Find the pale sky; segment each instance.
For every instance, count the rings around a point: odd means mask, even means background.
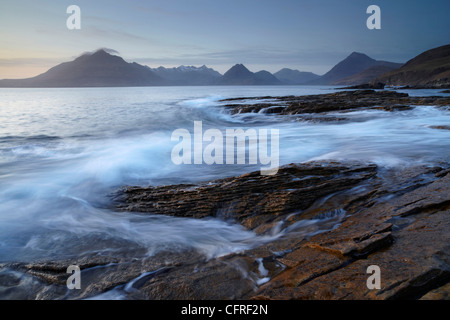
[[[222,73],[237,63],[243,63],[252,71],[267,70],[274,73],[284,67],[323,74],[353,51],[362,52],[375,59],[397,62],[405,62],[423,51],[442,45],[450,43],[450,0],[421,1],[407,0],[239,0],[130,0],[126,1],[96,0],[0,0],[0,78],[22,78],[35,76],[62,62],[72,60],[84,52],[104,48],[114,49],[128,62],[134,61],[151,67],[189,65],[200,66],[204,64]],[[381,9],[381,30],[370,30],[366,28],[367,6],[377,4]],[[70,30],[66,28],[67,7],[74,4],[81,8],[81,30]]]

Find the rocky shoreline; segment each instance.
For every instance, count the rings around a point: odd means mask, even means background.
[[[225,103],[225,108],[229,109],[232,114],[265,112],[269,114],[290,115],[300,115],[321,114],[326,115],[327,112],[342,112],[342,116],[345,117],[345,111],[350,111],[368,109],[373,109],[389,111],[410,110],[414,106],[438,106],[448,108],[450,105],[450,97],[433,96],[427,97],[412,97],[405,93],[383,90],[377,91],[369,89],[365,90],[343,91],[334,93],[303,96],[291,96],[273,97],[269,96],[256,98],[252,97],[225,99],[221,101]],[[269,102],[255,103],[245,103],[252,100],[270,100]]]
[[[218,259],[227,265],[242,265],[248,274],[253,274],[253,287],[247,278],[247,288],[239,289],[240,295],[222,296],[217,298],[286,299],[367,299],[428,298],[428,293],[447,295],[450,277],[449,250],[450,176],[448,167],[414,168],[402,172],[381,170],[373,165],[326,163],[321,162],[286,166],[280,169],[280,173],[273,177],[263,177],[256,172],[239,177],[215,181],[207,186],[201,185],[187,191],[187,186],[174,186],[155,188],[128,188],[124,190],[126,206],[120,206],[121,210],[141,211],[159,215],[161,208],[169,214],[184,216],[216,216],[217,211],[225,214],[220,218],[231,218],[257,233],[270,234],[276,228],[287,230],[286,236],[258,248]],[[328,231],[305,228],[301,222],[335,216],[339,212],[346,212]],[[366,270],[369,265],[377,265],[381,267],[383,285],[381,290],[369,290],[366,285],[367,275]],[[205,279],[195,279],[200,283],[204,283],[204,287],[196,285],[196,290],[206,290],[212,283]],[[210,207],[193,208],[190,203],[198,201],[197,196]],[[271,280],[260,286],[254,287],[264,276]],[[216,191],[222,196],[221,208],[215,207],[218,201]],[[217,272],[225,277],[231,271],[222,268]],[[203,292],[200,297],[215,296],[211,292],[207,294]],[[199,298],[195,294],[178,298]],[[160,194],[171,195],[165,200]]]
[[[125,186],[113,195],[112,208],[123,213],[146,215],[165,215],[195,219],[219,219],[240,225],[267,240],[252,248],[218,257],[208,257],[194,250],[162,251],[152,256],[139,258],[142,254],[125,248],[122,254],[85,255],[64,260],[0,264],[0,282],[4,288],[16,288],[5,298],[38,299],[82,299],[104,294],[105,299],[113,294],[125,294],[128,299],[313,299],[321,300],[336,299],[358,300],[363,299],[449,299],[450,263],[450,218],[450,163],[392,169],[379,167],[372,163],[317,161],[283,166],[275,176],[263,176],[258,172],[191,185],[185,184],[153,187]],[[245,102],[256,98],[227,99],[223,101],[233,114],[262,111],[305,119],[313,114],[319,115],[319,121],[342,121],[326,112],[380,108],[389,111],[407,110],[415,105],[450,106],[450,98],[434,97],[414,97],[391,91],[360,90],[301,97],[259,97],[271,102],[253,104]],[[83,273],[83,290],[66,290],[67,265],[79,265]],[[380,266],[381,274],[381,289],[369,289],[366,284],[368,277],[367,268],[372,265]]]
[[[101,255],[89,255],[69,260],[3,264],[1,278],[3,284],[17,285],[22,280],[12,271],[24,273],[28,277],[28,285],[22,294],[31,299],[87,298],[132,284],[126,296],[137,299],[418,299],[448,299],[448,283],[450,279],[449,243],[450,183],[450,166],[408,168],[402,171],[383,169],[373,165],[313,162],[284,166],[276,176],[262,176],[257,172],[194,186],[180,185],[156,187],[125,187],[116,199],[118,209],[146,214],[164,214],[197,218],[213,217],[235,221],[261,235],[281,234],[272,240],[248,250],[210,259],[195,251],[161,252],[151,257],[140,259],[132,258],[136,252],[129,252],[129,257]],[[68,292],[65,283],[67,279],[66,267],[75,263],[82,269],[85,286],[82,290]],[[369,290],[366,285],[367,269],[371,265],[378,265],[381,270],[381,290]]]

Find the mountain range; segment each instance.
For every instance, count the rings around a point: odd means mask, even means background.
[[[190,66],[182,66],[174,68],[168,68],[162,67],[152,68],[134,62],[130,63],[117,55],[111,54],[102,49],[82,55],[72,61],[62,63],[35,77],[24,79],[8,79],[0,80],[0,87],[114,87],[137,86],[238,85],[357,85],[365,83],[378,82],[395,85],[419,84],[449,82],[450,74],[450,44],[424,52],[404,65],[398,63],[375,60],[362,53],[354,52],[337,64],[329,71],[322,76],[309,72],[305,72],[284,68],[273,74],[267,71],[252,72],[242,64],[236,64],[223,74],[205,66],[198,67]]]
[[[162,79],[165,79],[168,85],[214,85],[222,75],[218,72],[204,65],[200,67],[188,66],[182,66],[174,68],[168,68],[162,67],[154,68],[146,67],[151,71]]]

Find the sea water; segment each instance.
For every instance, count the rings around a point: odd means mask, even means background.
[[[258,113],[232,115],[221,100],[227,98],[318,94],[335,92],[331,87],[281,86],[215,87],[78,88],[52,89],[0,89],[0,262],[62,259],[95,253],[111,253],[124,256],[131,251],[151,255],[163,250],[177,250],[194,249],[212,257],[246,249],[269,240],[278,234],[259,236],[235,223],[212,218],[201,220],[154,215],[146,215],[110,210],[111,194],[123,185],[152,186],[205,181],[259,170],[260,165],[175,165],[171,160],[171,151],[176,142],[171,141],[172,131],[181,128],[192,130],[194,121],[202,121],[205,130],[212,127],[221,130],[232,128],[279,129],[279,165],[316,160],[357,160],[389,167],[424,164],[431,165],[449,161],[450,131],[431,128],[450,124],[450,113],[449,109],[430,106],[417,106],[410,110],[391,112],[379,110],[363,110],[340,113],[332,112],[327,115],[350,119],[342,122],[319,122],[303,121],[296,116],[286,116]],[[437,91],[420,91],[425,95],[445,95]],[[280,234],[290,230],[278,230]]]

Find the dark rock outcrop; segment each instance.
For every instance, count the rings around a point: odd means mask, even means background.
[[[225,105],[225,107],[229,108],[232,114],[243,113],[252,113],[259,112],[264,109],[278,107],[271,112],[283,115],[289,115],[312,114],[369,108],[382,109],[389,111],[398,110],[404,110],[416,105],[450,106],[450,97],[411,97],[407,94],[394,91],[356,90],[354,91],[343,91],[327,94],[300,96],[269,97],[230,99],[223,100],[224,103],[233,102]],[[261,100],[266,99],[270,99],[270,103],[245,104],[245,100],[256,99]]]
[[[378,83],[365,83],[357,85],[350,86],[341,88],[336,88],[339,89],[384,89],[386,85],[380,82],[376,82]]]
[[[336,164],[318,163],[319,164],[292,165],[281,168],[275,176],[262,176],[258,171],[237,177],[223,179],[196,185],[189,185],[154,187],[128,187],[123,190],[123,195],[118,199],[122,202],[117,206],[120,210],[146,213],[199,218],[214,216],[222,219],[239,221],[244,226],[257,232],[265,231],[269,225],[275,225],[284,220],[286,214],[306,209],[319,199],[327,195],[350,188],[364,180],[371,178],[375,173],[376,167],[372,165],[365,166],[357,165],[350,167]],[[284,225],[295,222],[297,218],[293,218]],[[257,229],[263,225],[263,230]]]

